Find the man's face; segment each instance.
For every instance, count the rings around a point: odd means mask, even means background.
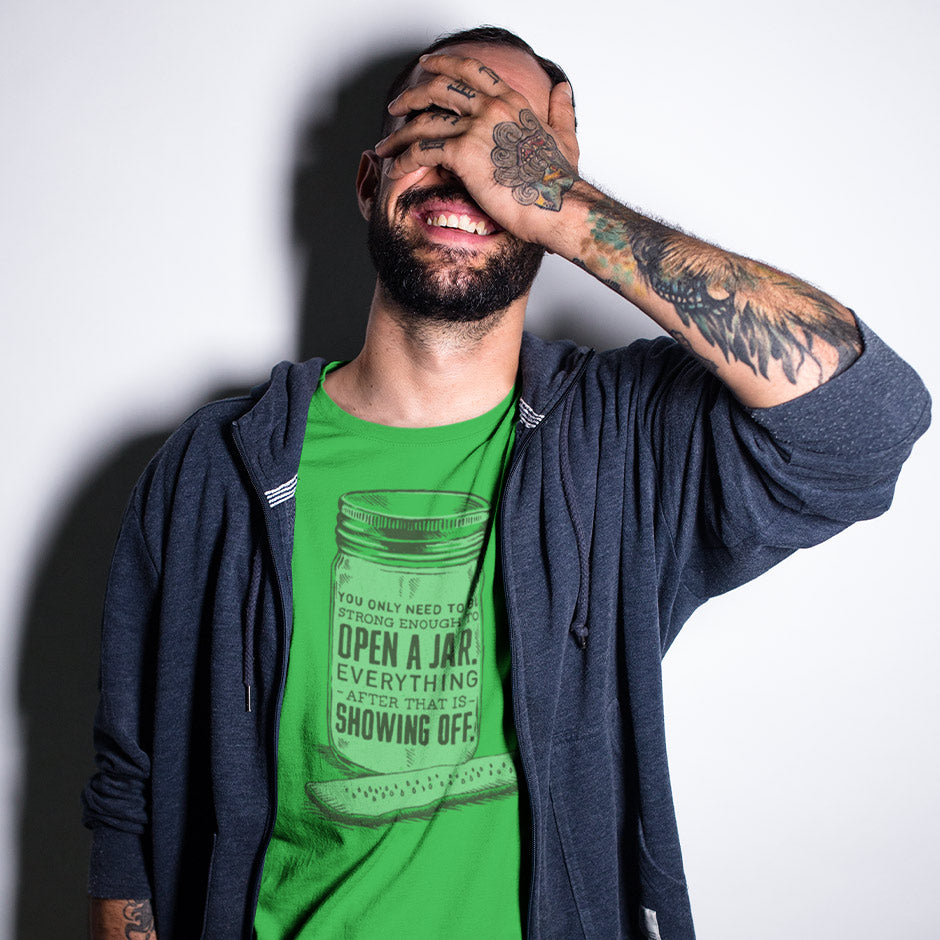
[[[390,298],[415,318],[454,322],[475,322],[503,309],[527,293],[538,270],[544,252],[540,246],[523,241],[498,227],[472,200],[458,178],[446,170],[436,168],[409,185],[409,177],[392,181],[382,173],[379,189],[369,216],[368,247],[379,278]],[[551,81],[538,64],[520,49],[474,44],[452,46],[443,51],[478,57],[529,99],[540,118],[546,122]],[[416,84],[428,76],[417,68],[410,84]]]

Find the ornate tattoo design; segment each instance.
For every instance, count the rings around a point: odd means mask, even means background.
[[[455,92],[467,98],[468,100],[476,97],[476,92],[471,87],[460,81],[457,80],[447,85],[447,89]]]
[[[718,249],[637,214],[605,199],[595,204],[589,215],[593,245],[601,259],[600,263],[620,283],[629,284],[639,275],[659,297],[672,304],[685,327],[695,327],[710,345],[720,350],[726,362],[734,358],[767,379],[770,361],[777,361],[788,381],[796,385],[798,372],[810,361],[827,378],[817,343],[830,345],[838,354],[837,374],[849,366],[862,350],[854,319],[826,295],[807,284],[757,262]],[[679,341],[688,349],[688,339],[683,335]]]
[[[501,80],[497,74],[493,70],[486,66],[481,66],[478,70],[480,74],[484,74],[489,76],[491,78],[494,85],[500,84]]]
[[[155,940],[155,928],[151,905],[149,900],[130,900],[125,905],[123,912],[124,918],[128,922],[123,930],[127,940]]]
[[[494,178],[498,184],[511,188],[514,199],[522,205],[535,205],[546,210],[559,211],[565,194],[578,179],[575,171],[561,153],[553,137],[546,132],[534,114],[528,109],[522,109],[517,123],[512,121],[502,122],[494,128],[493,135],[495,146],[491,152],[491,159],[495,167]]]

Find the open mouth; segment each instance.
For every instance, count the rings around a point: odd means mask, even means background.
[[[424,225],[427,232],[442,240],[461,242],[469,246],[476,239],[495,235],[502,231],[501,227],[484,213],[467,194],[465,190],[458,190],[453,185],[429,190],[422,193],[416,192],[406,194],[405,199],[412,217]]]
[[[446,213],[442,212],[438,213],[433,211],[422,215],[426,225],[433,228],[457,229],[472,234],[482,236],[493,234],[497,229],[494,223],[484,218],[473,219],[468,214]]]

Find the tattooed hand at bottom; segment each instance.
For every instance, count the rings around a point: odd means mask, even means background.
[[[89,933],[91,940],[157,940],[150,899],[107,899],[91,898],[90,903]]]
[[[457,176],[478,206],[501,228],[522,239],[552,249],[552,235],[566,194],[579,179],[576,169],[578,154],[570,86],[566,83],[553,86],[547,74],[527,54],[517,49],[474,45],[472,51],[485,57],[488,64],[473,56],[434,54],[422,58],[414,83],[389,104],[389,114],[398,120],[392,133],[375,146],[377,155],[385,160],[385,175],[403,187],[431,185],[428,178]]]

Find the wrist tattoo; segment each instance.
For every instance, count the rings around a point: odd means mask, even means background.
[[[502,122],[494,128],[493,135],[495,146],[491,152],[491,159],[495,167],[494,178],[498,184],[511,188],[514,199],[522,205],[534,205],[550,211],[559,211],[565,194],[578,179],[576,172],[561,153],[553,137],[547,133],[531,110],[522,109],[517,122],[512,121]]]
[[[127,923],[124,930],[126,940],[155,940],[155,928],[151,904],[149,900],[129,900],[124,906],[123,915]]]

